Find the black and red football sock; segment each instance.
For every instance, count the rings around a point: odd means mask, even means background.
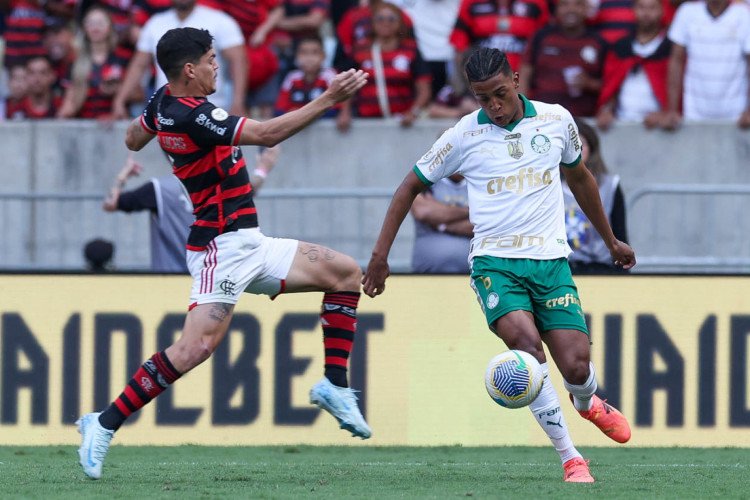
[[[99,417],[100,424],[106,429],[117,430],[130,415],[144,406],[160,394],[182,375],[176,371],[163,350],[155,354],[143,364],[128,383],[123,392]]]
[[[324,295],[321,319],[323,331],[325,355],[325,376],[335,385],[341,387],[348,387],[347,373],[348,361],[352,349],[356,324],[356,310],[360,296],[360,292],[332,292]]]

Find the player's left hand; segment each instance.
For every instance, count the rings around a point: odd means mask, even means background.
[[[379,258],[372,256],[362,280],[363,288],[364,293],[370,297],[374,297],[383,293],[385,289],[385,283],[386,279],[390,274],[390,270],[387,261],[387,259]]]
[[[627,244],[616,239],[614,244],[610,250],[611,256],[613,257],[615,265],[619,265],[626,269],[632,268],[637,263],[633,249]]]

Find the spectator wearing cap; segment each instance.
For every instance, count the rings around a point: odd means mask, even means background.
[[[661,25],[663,10],[660,0],[635,0],[634,11],[637,22],[635,31],[617,41],[608,53],[604,69],[603,86],[599,99],[600,106],[596,118],[599,129],[607,130],[615,120],[643,122],[649,129],[659,124],[660,111],[667,109],[667,90],[666,79],[670,50],[670,43]]]
[[[672,42],[668,73],[668,109],[662,117],[662,126],[668,130],[674,130],[680,125],[683,116],[688,121],[723,120],[736,121],[741,128],[750,128],[750,106],[748,76],[748,67],[750,63],[750,11],[745,3],[732,3],[728,0],[708,0],[704,2],[688,2],[679,6],[667,35]],[[679,110],[682,101],[682,116]]]
[[[92,7],[85,15],[83,21],[83,29],[79,45],[81,49],[72,67],[63,103],[58,113],[58,117],[63,118],[79,117],[84,118],[97,118],[108,117],[112,110],[112,100],[121,82],[127,63],[116,54],[117,39],[113,24],[107,11],[101,7]]]
[[[541,101],[558,103],[570,111],[573,116],[595,116],[606,54],[606,43],[591,29],[585,25],[586,7],[586,0],[558,0],[555,16],[558,23],[546,27],[536,34],[528,46],[520,72],[520,82],[519,91],[528,96]]]

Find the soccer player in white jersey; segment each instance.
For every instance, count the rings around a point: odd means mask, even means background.
[[[566,258],[571,253],[565,233],[563,197],[560,181],[560,164],[579,205],[605,241],[615,263],[629,269],[635,264],[634,250],[614,237],[600,201],[596,182],[581,160],[581,143],[574,120],[564,107],[530,100],[518,93],[519,75],[513,72],[504,53],[496,49],[482,48],[472,55],[465,67],[468,80],[481,109],[462,118],[454,127],[445,132],[408,174],[395,193],[363,279],[364,292],[373,298],[383,292],[389,271],[387,256],[400,226],[417,194],[440,179],[459,172],[467,179],[470,215],[475,234],[470,251],[471,281],[491,329],[509,348],[523,350],[533,355],[545,369],[545,381],[539,396],[530,406],[533,416],[546,432],[563,462],[565,482],[593,482],[587,463],[573,445],[560,406],[559,399],[548,376],[543,340],[563,377],[576,410],[616,442],[626,442],[632,433],[624,415],[595,395],[597,385],[589,348],[589,337],[576,288]]]

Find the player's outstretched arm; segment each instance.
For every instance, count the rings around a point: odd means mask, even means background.
[[[563,167],[567,183],[577,202],[587,217],[592,223],[606,244],[614,260],[616,265],[621,265],[625,269],[631,269],[636,263],[634,252],[630,246],[616,239],[612,231],[608,218],[603,209],[596,181],[582,161],[573,168]]]
[[[141,124],[141,117],[139,116],[131,121],[126,133],[126,146],[132,151],[139,151],[153,139],[155,135],[145,130]]]
[[[393,242],[404,219],[409,211],[416,196],[427,187],[411,170],[396,191],[389,206],[377,241],[373,249],[371,258],[362,281],[364,293],[372,298],[384,292],[385,287],[385,281],[390,272],[387,260]]]
[[[320,96],[301,108],[264,122],[247,119],[243,127],[239,141],[239,145],[256,145],[270,147],[274,146],[303,129],[318,118],[329,109],[337,104],[350,98],[366,84],[367,74],[360,70],[351,69],[336,76],[327,90]]]

